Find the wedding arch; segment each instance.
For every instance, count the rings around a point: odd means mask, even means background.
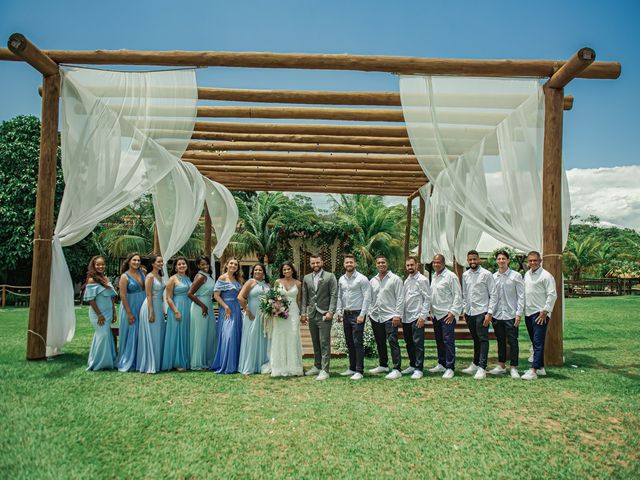
[[[407,197],[409,218],[413,199],[420,199],[419,255],[426,260],[435,252],[445,252],[448,258],[464,258],[463,252],[476,246],[482,231],[503,243],[524,250],[542,250],[545,268],[555,277],[559,295],[552,316],[562,318],[562,249],[568,223],[569,201],[561,155],[563,110],[571,110],[574,98],[564,95],[564,87],[574,78],[617,79],[622,68],[618,62],[595,62],[595,51],[583,47],[567,61],[533,60],[469,60],[355,55],[169,51],[90,51],[40,50],[23,35],[14,33],[0,53],[0,60],[25,61],[42,73],[42,126],[37,193],[27,359],[44,359],[51,344],[51,309],[57,308],[50,292],[58,286],[55,277],[63,225],[72,226],[69,238],[85,236],[106,213],[147,191],[163,193],[154,196],[157,221],[164,226],[160,241],[162,253],[175,253],[199,216],[205,199],[205,249],[211,253],[211,224],[222,249],[236,224],[228,190],[379,194]],[[347,92],[227,89],[196,86],[195,67],[230,67],[385,72],[399,76],[399,92]],[[62,96],[62,155],[67,190],[54,233],[53,209],[60,100]],[[563,365],[562,321],[549,324],[545,362],[549,365]],[[94,70],[70,66],[125,65],[184,67],[161,74],[152,72],[142,81],[139,73]],[[196,102],[206,100],[315,106],[204,106]],[[334,123],[266,123],[245,121],[252,118],[329,120]],[[65,169],[65,157],[82,163],[84,170]],[[114,184],[121,188],[109,198],[109,206],[96,192],[108,193]],[[334,121],[387,122],[393,125],[338,124]],[[94,203],[77,207],[83,191]],[[142,185],[131,185],[131,172],[136,172]],[[408,253],[410,226],[408,221],[404,249]],[[235,122],[203,120],[209,118],[244,119]],[[93,185],[95,178],[109,178],[107,184]],[[116,172],[113,166],[112,158],[120,159]],[[67,217],[63,215],[65,200],[69,206]],[[119,142],[111,141],[116,128]]]

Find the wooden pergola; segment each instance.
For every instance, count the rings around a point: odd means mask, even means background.
[[[407,215],[410,220],[412,202],[418,195],[418,190],[427,180],[412,150],[403,116],[398,92],[345,92],[198,88],[198,100],[206,100],[313,106],[199,106],[194,133],[182,160],[193,163],[201,173],[233,190],[241,190],[395,195],[407,197]],[[43,75],[42,98],[42,125],[38,175],[27,360],[45,359],[46,351],[42,339],[46,338],[49,296],[58,128],[60,85],[59,64],[270,68],[281,69],[347,70],[404,74],[449,75],[485,77],[546,77],[543,184],[543,238],[544,266],[556,279],[558,298],[552,317],[562,317],[562,223],[561,219],[562,135],[563,110],[571,110],[574,98],[564,95],[564,88],[573,78],[617,79],[622,67],[618,62],[595,62],[595,51],[584,47],[567,61],[537,60],[469,60],[357,55],[168,51],[90,51],[40,50],[22,34],[12,34],[8,41],[8,49],[0,49],[0,60],[27,62]],[[563,365],[562,321],[552,321],[549,326],[545,361],[549,365]],[[384,125],[295,123],[258,123],[209,120],[220,119],[306,119],[351,122],[386,122],[399,124],[391,126]],[[210,220],[205,215],[207,242],[211,246]],[[408,221],[404,249],[408,251],[410,226]],[[425,204],[420,198],[420,232]]]

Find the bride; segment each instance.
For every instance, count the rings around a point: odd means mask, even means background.
[[[271,377],[288,376],[303,376],[302,353],[302,347],[300,335],[300,317],[301,283],[297,278],[297,272],[291,262],[284,262],[280,268],[280,277],[274,284],[274,288],[283,293],[289,301],[289,315],[287,319],[277,318],[273,319],[271,350]]]

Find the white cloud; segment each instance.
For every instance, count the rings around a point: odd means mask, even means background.
[[[579,215],[583,217],[590,215],[597,215],[604,224],[611,224],[640,230],[640,165],[605,168],[581,169],[572,169],[567,171],[568,180],[572,206],[572,215]]]

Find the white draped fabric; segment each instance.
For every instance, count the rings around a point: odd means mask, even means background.
[[[234,198],[229,190],[224,186],[203,176],[206,193],[206,206],[211,219],[213,229],[216,235],[217,243],[211,252],[206,252],[212,256],[212,266],[213,264],[213,257],[220,257],[228,245],[236,229],[239,214],[237,205]]]
[[[544,99],[538,79],[503,79],[413,76],[400,76],[400,89],[403,112],[412,147],[424,172],[433,186],[433,192],[429,198],[427,188],[420,191],[427,202],[422,261],[430,260],[435,253],[444,253],[449,263],[454,255],[462,264],[468,250],[476,248],[483,232],[505,245],[524,251],[542,249],[542,179]],[[570,207],[566,178],[563,174],[563,230],[565,242],[568,230]]]
[[[215,200],[222,199],[228,203],[231,195],[222,185],[204,187],[214,182],[202,177],[194,166],[180,161],[193,132],[196,114],[197,89],[195,69],[147,72],[120,72],[64,67],[62,71],[62,165],[65,182],[65,188],[53,239],[53,254],[47,338],[47,355],[59,354],[64,344],[72,339],[75,331],[74,296],[72,283],[62,248],[76,243],[90,233],[97,224],[128,205],[148,191],[153,191],[162,253],[168,256],[174,254],[189,238],[199,218],[208,189],[215,188],[222,192]],[[233,206],[218,207],[221,217],[228,212],[231,218],[219,219],[217,225],[236,224],[238,214],[233,218]]]

